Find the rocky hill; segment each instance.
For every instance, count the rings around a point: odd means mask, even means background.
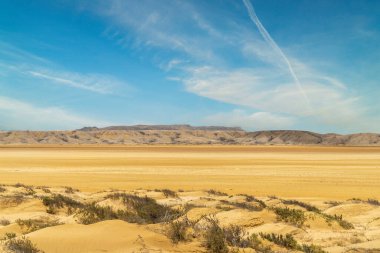
[[[138,125],[134,126],[118,126],[102,128],[92,127],[86,127],[78,130],[68,131],[6,131],[0,132],[0,144],[220,144],[231,145],[235,144],[250,145],[329,145],[333,146],[337,145],[346,146],[380,146],[380,134],[368,133],[363,133],[346,135],[332,134],[322,134],[305,131],[286,130],[246,132],[239,128],[219,127],[214,126],[194,127],[187,125],[159,125],[155,126],[143,125]]]

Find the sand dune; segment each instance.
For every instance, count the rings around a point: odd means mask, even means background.
[[[328,199],[293,199],[293,204],[288,204],[289,199],[270,197],[264,197],[254,198],[247,195],[237,195],[229,196],[219,191],[190,191],[172,192],[173,196],[165,195],[162,190],[109,191],[94,193],[79,192],[70,188],[54,187],[33,187],[22,185],[8,185],[2,186],[5,191],[0,192],[0,222],[5,220],[9,222],[0,226],[0,238],[5,237],[7,233],[14,233],[19,239],[24,235],[39,249],[47,253],[84,253],[107,252],[113,253],[130,252],[208,252],[205,247],[203,234],[208,225],[206,216],[219,220],[220,227],[227,228],[232,225],[236,226],[246,231],[242,236],[274,233],[278,235],[292,235],[299,245],[318,245],[328,252],[344,253],[353,250],[357,252],[377,252],[380,248],[380,204],[357,199],[338,202],[332,202]],[[189,219],[191,225],[187,230],[187,239],[177,244],[173,243],[169,234],[170,221],[159,221],[153,224],[146,220],[142,222],[132,222],[106,216],[99,220],[94,220],[86,225],[81,218],[85,214],[80,210],[87,210],[85,206],[95,202],[98,207],[110,207],[116,212],[120,210],[127,210],[128,206],[113,198],[113,194],[128,194],[125,196],[138,196],[155,200],[160,205],[173,210],[186,210],[178,216],[172,218],[176,221]],[[56,197],[58,193],[70,200],[77,201],[83,205],[68,212],[68,205],[73,205],[67,202],[53,212],[48,212],[47,204],[42,201],[45,197]],[[303,224],[297,225],[289,221],[279,219],[276,208],[287,208],[301,211],[305,218]],[[287,248],[262,238],[261,243],[271,248],[273,252],[290,252]],[[17,197],[24,188],[33,193],[25,195],[21,202],[13,202],[5,201]],[[345,227],[338,222],[340,216],[353,227]],[[317,211],[308,211],[303,205],[313,206]],[[31,221],[29,225],[22,225],[18,219]],[[6,250],[6,243],[13,239],[8,239],[3,242],[5,252],[14,252]],[[255,252],[251,249],[246,248],[244,252]],[[60,223],[50,223],[57,219]],[[260,204],[265,202],[265,207]]]

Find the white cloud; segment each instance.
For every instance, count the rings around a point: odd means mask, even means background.
[[[281,73],[273,74],[267,73],[271,71],[267,69],[258,70],[256,69],[221,70],[210,67],[188,69],[189,77],[180,80],[185,84],[188,91],[211,99],[228,103],[251,108],[272,114],[284,114],[318,124],[355,130],[359,129],[372,130],[376,130],[376,126],[374,120],[367,116],[367,108],[360,104],[360,98],[351,95],[347,93],[339,86],[326,84],[319,81],[319,78],[304,77],[303,83],[305,91],[309,98],[309,106],[305,101],[297,88],[291,83],[281,82],[283,78]]]
[[[113,93],[113,89],[118,86],[127,86],[126,84],[120,81],[113,77],[105,75],[97,74],[82,74],[70,72],[59,72],[48,70],[42,71],[27,71],[27,73],[34,77],[51,81],[55,83],[89,91],[102,94],[109,94]]]
[[[203,119],[203,123],[211,125],[237,126],[239,126],[248,130],[273,130],[288,129],[294,126],[295,122],[295,119],[291,117],[276,114],[265,112],[258,112],[250,114],[242,110],[233,110],[232,112],[220,113],[208,116]]]
[[[110,125],[105,122],[88,118],[72,113],[60,108],[54,107],[39,107],[16,99],[0,96],[0,130],[62,130],[79,128],[85,126],[89,126]]]
[[[355,95],[355,91],[338,78],[322,72],[312,65],[313,59],[304,61],[279,43],[275,42],[253,11],[248,1],[244,1],[258,30],[247,21],[230,20],[225,16],[217,20],[207,12],[202,13],[190,2],[174,1],[169,4],[163,4],[156,1],[145,1],[137,3],[120,0],[110,0],[90,9],[111,21],[114,31],[109,32],[109,38],[119,42],[125,46],[133,40],[134,47],[141,49],[156,47],[167,51],[158,53],[161,57],[159,67],[167,71],[172,70],[168,79],[182,82],[187,91],[203,97],[235,105],[239,108],[244,107],[248,110],[262,111],[258,114],[224,112],[216,115],[222,120],[222,115],[234,116],[236,122],[240,122],[249,128],[246,122],[254,124],[253,119],[259,122],[267,121],[274,124],[279,117],[286,127],[287,120],[306,121],[310,124],[320,125],[324,129],[335,129],[339,128],[343,131],[376,129],[375,120],[369,116],[370,108],[363,105],[363,99]],[[178,59],[191,59],[185,64],[179,64]],[[263,128],[267,125],[261,122]]]

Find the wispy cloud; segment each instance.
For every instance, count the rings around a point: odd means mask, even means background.
[[[295,126],[295,119],[291,117],[282,115],[265,112],[256,112],[250,114],[243,110],[236,109],[230,112],[225,112],[219,113],[205,117],[202,123],[212,125],[238,126],[242,127],[249,130],[265,130],[269,129],[276,130],[287,129],[291,128]]]
[[[104,75],[94,74],[87,74],[87,75],[70,72],[64,72],[42,71],[27,71],[27,73],[34,77],[51,81],[58,84],[65,85],[71,87],[90,91],[102,94],[112,94],[115,87],[120,86],[126,86],[125,84],[118,80],[112,77]]]
[[[137,43],[143,48],[155,47],[170,52],[158,66],[166,71],[171,70],[169,79],[178,81],[183,83],[187,91],[200,96],[246,108],[249,112],[234,111],[211,115],[206,120],[233,122],[251,129],[255,127],[272,129],[278,126],[291,127],[294,122],[304,121],[327,125],[332,129],[342,128],[348,131],[360,129],[372,130],[371,124],[359,124],[358,121],[374,122],[368,115],[368,109],[347,85],[338,78],[322,72],[309,64],[313,60],[308,58],[308,64],[290,51],[284,50],[275,42],[256,14],[250,1],[242,0],[251,20],[257,27],[257,31],[245,23],[236,21],[216,20],[219,22],[210,22],[209,16],[201,12],[190,3],[175,1],[171,4],[158,4],[154,1],[148,1],[143,4],[136,4],[119,0],[112,0],[93,9],[98,14],[109,19],[113,27],[117,27],[116,32],[110,33],[113,40],[123,39],[124,34],[135,34]],[[233,64],[240,61],[245,62],[249,64]],[[187,57],[192,60],[181,61]],[[220,22],[218,26],[213,24]],[[130,41],[130,37],[124,41]]]
[[[92,119],[73,113],[61,108],[53,107],[41,107],[12,98],[0,96],[0,129],[5,130],[62,130],[79,128],[84,126],[101,125],[109,125],[109,123],[100,120]]]
[[[50,63],[52,62],[47,59],[31,53],[27,51],[21,49],[8,43],[7,43],[0,41],[0,55],[2,55],[3,60],[10,60],[13,62],[25,61],[28,62],[32,61],[36,62],[40,64],[52,64]]]
[[[122,81],[113,76],[99,73],[82,73],[69,71],[51,61],[25,51],[7,43],[0,42],[0,54],[5,56],[0,62],[1,70],[0,75],[3,71],[3,75],[21,75],[33,78],[43,79],[52,83],[89,91],[101,94],[114,94],[115,90],[122,88],[125,90],[131,90],[131,86],[124,81]]]
[[[251,3],[250,0],[243,0],[243,2],[246,7],[248,12],[251,19],[256,25],[260,33],[264,39],[270,46],[279,57],[280,59],[278,60],[283,60],[287,67],[299,90],[300,91],[307,102],[309,105],[309,101],[308,96],[305,91],[295,71],[294,70],[292,65],[287,57],[281,49],[277,44],[272,38],[263,25],[257,16]]]

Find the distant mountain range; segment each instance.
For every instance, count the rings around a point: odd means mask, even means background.
[[[211,144],[234,145],[234,144],[249,145],[303,145],[354,146],[380,146],[380,134],[366,133],[343,135],[331,133],[332,134],[322,134],[305,131],[284,130],[248,132],[236,127],[202,126],[196,127],[188,125],[137,125],[133,126],[114,126],[102,128],[92,127],[86,127],[81,129],[70,131],[0,131],[0,144],[185,144],[183,145]]]

